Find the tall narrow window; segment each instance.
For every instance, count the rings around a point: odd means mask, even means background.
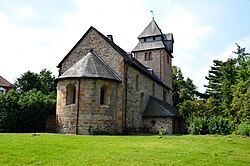
[[[103,105],[105,104],[105,91],[104,87],[101,87],[100,94],[100,104]]]
[[[166,101],[166,92],[167,91],[163,90],[163,101]]]
[[[153,60],[152,52],[149,52],[149,59],[147,60]]]
[[[155,84],[153,82],[152,89],[152,93],[154,97],[155,95]]]
[[[68,84],[67,87],[67,93],[66,91],[67,94],[66,99],[66,103],[67,105],[72,104],[76,103],[75,102],[76,96],[76,88],[74,84]]]
[[[144,93],[142,91],[141,96],[140,110],[143,111],[144,109]]]
[[[148,61],[148,54],[149,53],[145,52],[145,61]]]
[[[137,74],[136,77],[136,91],[139,91],[139,74]]]
[[[167,63],[170,64],[170,59],[168,55],[167,56]]]
[[[108,86],[104,85],[100,88],[100,105],[108,105],[109,101],[108,103],[109,100],[108,99]]]

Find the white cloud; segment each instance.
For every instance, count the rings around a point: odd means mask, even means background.
[[[225,61],[229,58],[235,57],[235,53],[234,55],[233,51],[236,51],[237,47],[235,43],[237,43],[240,47],[245,48],[250,48],[250,36],[248,37],[244,37],[235,41],[232,42],[227,45],[224,51],[215,56],[212,56],[211,59],[213,60],[215,59]],[[248,51],[247,49],[246,52]]]
[[[169,32],[173,32],[174,33],[174,37],[176,40],[175,45],[179,48],[187,50],[193,50],[199,48],[207,38],[208,36],[214,29],[212,26],[206,25],[201,25],[198,23],[198,19],[196,15],[192,12],[177,4],[174,4],[173,6],[168,13],[165,25],[167,25],[164,27],[167,27]]]
[[[32,7],[28,6],[18,6],[18,8],[17,6],[15,10],[16,14],[15,12],[17,18],[21,21],[25,21],[33,18],[35,15],[36,14]]]

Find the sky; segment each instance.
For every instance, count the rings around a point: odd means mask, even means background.
[[[53,72],[56,77],[58,76],[58,70],[57,65],[84,34],[90,26],[94,26],[98,30],[105,35],[113,34],[114,42],[129,53],[135,47],[138,42],[137,38],[140,34],[152,20],[152,13],[149,11],[154,11],[154,18],[163,33],[173,33],[174,37],[174,42],[173,65],[180,67],[185,78],[190,77],[201,93],[205,91],[204,85],[208,83],[205,77],[213,63],[213,60],[226,60],[234,55],[231,52],[236,50],[236,41],[241,47],[245,47],[248,53],[250,50],[250,0],[160,0],[64,0],[44,0],[40,1],[32,0],[0,0],[0,75],[12,83],[26,71],[39,72],[45,68]]]

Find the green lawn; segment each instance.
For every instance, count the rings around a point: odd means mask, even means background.
[[[0,165],[113,165],[117,166],[124,165],[235,165],[250,165],[250,137],[230,136],[217,136],[213,135],[197,136],[192,135],[166,136],[159,139],[157,135],[143,136],[95,136],[48,134],[42,133],[36,136],[32,136],[32,134],[6,134],[0,133]]]

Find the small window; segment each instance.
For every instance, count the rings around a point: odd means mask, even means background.
[[[153,60],[152,52],[149,52],[149,60]]]
[[[75,104],[76,94],[76,88],[74,84],[71,84],[67,85],[67,90],[66,103],[67,105],[71,104]]]
[[[146,38],[144,38],[144,42],[146,42]]]
[[[145,52],[145,61],[149,60],[148,59],[148,54],[149,53]]]
[[[165,90],[163,90],[163,101],[166,101],[166,95],[167,95]]]
[[[136,77],[136,91],[139,91],[139,74],[137,74]]]
[[[155,37],[153,37],[153,40],[155,40]]]
[[[143,111],[144,109],[144,93],[142,91],[141,96],[140,110]]]
[[[146,52],[145,55],[145,61],[148,61],[153,60],[152,52]]]
[[[155,96],[155,84],[153,82],[152,89],[152,95]]]
[[[107,88],[104,86],[102,86],[100,90],[100,105],[107,105]]]
[[[168,55],[167,56],[167,63],[170,64],[170,59]]]

